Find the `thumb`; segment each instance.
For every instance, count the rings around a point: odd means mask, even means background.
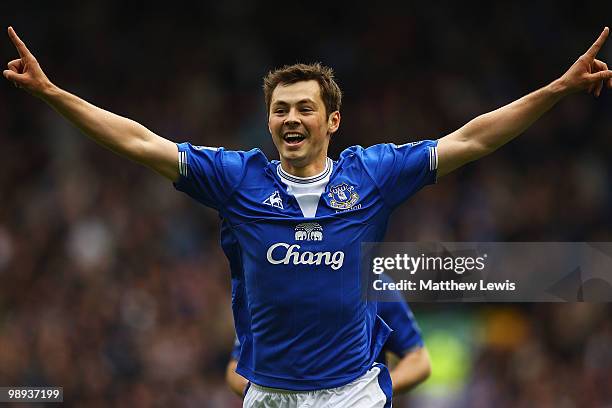
[[[605,81],[612,78],[612,70],[602,70],[591,75],[592,80],[595,81]]]
[[[23,75],[18,74],[13,71],[9,70],[5,70],[4,69],[3,74],[5,78],[13,83],[15,87],[20,88],[22,87],[21,82],[21,78],[19,78]]]
[[[3,73],[4,76],[7,80],[14,81],[18,78],[18,74],[10,70],[4,70]]]

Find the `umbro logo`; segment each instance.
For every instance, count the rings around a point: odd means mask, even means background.
[[[269,205],[277,208],[284,209],[282,199],[278,190],[276,190],[276,191],[263,201],[263,204]]]

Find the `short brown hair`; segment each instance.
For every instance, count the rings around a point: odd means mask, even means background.
[[[279,85],[287,85],[302,81],[315,80],[319,83],[320,93],[326,109],[326,117],[333,112],[339,111],[341,106],[342,93],[334,78],[334,73],[332,69],[317,62],[318,63],[286,65],[279,69],[270,71],[264,78],[263,87],[267,111],[269,114],[272,95],[275,88]]]

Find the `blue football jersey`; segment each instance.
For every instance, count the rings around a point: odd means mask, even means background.
[[[360,242],[377,242],[383,240],[388,220],[393,209],[425,185],[435,182],[437,164],[436,141],[424,141],[405,145],[381,144],[366,148],[355,146],[346,149],[327,171],[328,181],[320,197],[313,217],[305,217],[297,200],[288,190],[286,180],[282,180],[279,161],[269,161],[258,148],[246,152],[196,146],[186,143],[178,144],[180,177],[174,186],[205,205],[217,209],[222,220],[221,245],[229,260],[232,278],[232,305],[237,336],[242,346],[236,371],[253,383],[268,387],[292,390],[314,390],[342,386],[364,374],[373,364],[390,332],[389,326],[376,314],[376,303],[363,301],[359,267]],[[303,181],[316,183],[320,176]]]
[[[230,355],[232,359],[237,360],[239,359],[240,355],[240,343],[237,337],[237,335],[234,340],[234,344]]]
[[[392,330],[383,348],[375,361],[383,364],[387,363],[385,353],[388,351],[401,358],[408,352],[416,347],[423,347],[424,343],[422,338],[420,329],[412,312],[409,306],[399,294],[396,302],[379,302],[377,314],[383,319]],[[240,356],[240,342],[236,336],[230,356],[233,360],[238,360]]]
[[[386,323],[393,330],[379,355],[375,361],[386,365],[386,359],[385,352],[389,351],[397,356],[401,358],[409,351],[417,347],[423,347],[424,343],[421,335],[421,331],[417,323],[413,313],[408,304],[398,291],[391,291],[392,300],[385,302],[378,302],[378,314]],[[382,275],[382,281],[393,282],[388,276]]]

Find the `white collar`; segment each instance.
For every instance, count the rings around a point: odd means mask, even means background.
[[[301,184],[309,184],[317,182],[322,180],[328,177],[331,173],[333,166],[333,161],[328,157],[326,160],[326,166],[324,170],[320,173],[316,175],[308,177],[298,177],[290,174],[283,170],[280,161],[277,167],[277,173],[281,179],[283,179],[292,183]]]

